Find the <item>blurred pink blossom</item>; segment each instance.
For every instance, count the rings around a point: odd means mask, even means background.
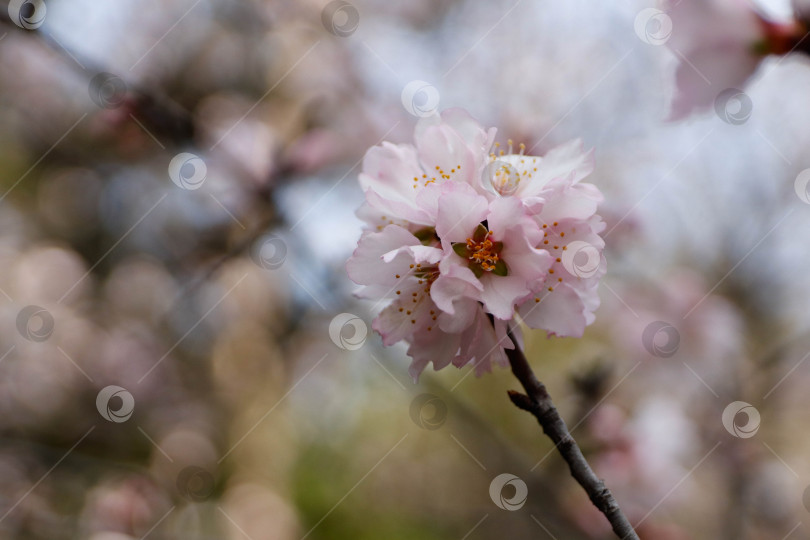
[[[679,62],[675,72],[675,93],[668,118],[675,120],[681,119],[696,111],[710,109],[720,93],[728,89],[741,89],[757,69],[761,60],[768,54],[786,54],[792,47],[791,42],[796,33],[796,25],[765,20],[754,8],[752,4],[744,0],[681,0],[672,3],[666,13],[672,22],[672,34],[666,43],[678,58]]]

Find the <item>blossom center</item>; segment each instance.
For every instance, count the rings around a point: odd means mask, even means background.
[[[509,273],[507,267],[500,254],[503,248],[503,243],[492,239],[492,232],[483,223],[478,225],[472,237],[467,238],[465,242],[456,242],[451,245],[456,254],[468,260],[468,266],[479,279],[486,272],[490,272],[500,276],[505,276]]]
[[[465,241],[467,242],[468,259],[480,265],[483,270],[488,271],[494,270],[499,259],[499,255],[494,250],[494,243],[488,238],[481,242],[476,242],[473,238],[469,238]]]
[[[491,184],[500,195],[505,196],[514,194],[517,190],[520,180],[520,173],[510,164],[501,160],[494,160],[488,166],[488,172]]]
[[[419,175],[413,177],[413,189],[417,189],[421,187],[426,187],[432,183],[439,183],[445,180],[450,180],[451,178],[456,172],[461,170],[461,163],[450,169],[449,171],[446,171],[439,166],[435,166],[435,171],[429,171],[422,174],[420,179]]]
[[[416,278],[416,283],[411,279],[404,281],[401,289],[396,290],[397,297],[392,304],[406,321],[409,320],[411,325],[416,325],[421,319],[425,324],[427,332],[432,330],[432,321],[437,321],[437,316],[434,310],[430,310],[429,315],[425,314],[428,304],[424,302],[430,299],[430,289],[433,283],[440,275],[438,266],[431,264],[424,266],[420,263],[412,263],[408,273],[404,276],[400,274],[395,275],[395,279],[402,280],[409,277]]]
[[[519,153],[513,153],[513,141],[508,139],[508,153],[501,149],[499,143],[495,143],[495,151],[489,154],[489,161],[483,171],[483,180],[485,187],[490,188],[502,196],[514,195],[518,190],[520,183],[530,181],[534,172],[537,172],[538,157],[525,155],[525,144],[521,143],[519,147]]]
[[[427,292],[434,281],[438,278],[440,273],[437,265],[431,265],[423,268],[420,263],[416,265],[418,266],[414,269],[413,274],[418,280],[418,284],[426,284],[425,291]]]

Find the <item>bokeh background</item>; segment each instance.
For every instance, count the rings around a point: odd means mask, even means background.
[[[527,354],[597,472],[608,483],[643,539],[810,539],[810,408],[807,404],[810,284],[810,197],[796,190],[796,176],[810,165],[810,64],[800,55],[766,59],[745,91],[753,106],[749,119],[736,125],[710,110],[678,122],[666,122],[677,55],[645,41],[634,30],[634,19],[650,2],[357,0],[347,4],[301,0],[51,0],[21,9],[44,17],[33,30],[20,29],[0,8],[0,501],[0,539],[466,539],[501,538],[604,539],[611,534],[531,416],[511,406],[505,390],[519,386],[506,369],[477,379],[468,369],[425,373],[417,385],[408,378],[404,346],[385,349],[369,327],[378,305],[356,301],[343,267],[361,231],[353,212],[363,198],[356,179],[365,150],[384,139],[407,143],[423,110],[457,106],[539,153],[577,136],[595,151],[597,167],[591,179],[604,192],[608,270],[595,323],[579,341],[527,334]],[[519,510],[504,510],[490,495],[490,482],[504,472],[526,483],[529,497]],[[788,5],[765,5],[773,17],[786,16]]]

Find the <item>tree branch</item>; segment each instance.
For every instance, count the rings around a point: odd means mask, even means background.
[[[568,464],[572,475],[587,493],[592,503],[603,513],[610,523],[615,534],[622,540],[640,540],[613,496],[602,480],[597,477],[583,455],[553,403],[544,385],[537,379],[524,354],[509,331],[509,336],[515,345],[514,349],[505,349],[513,373],[523,386],[526,395],[512,390],[508,393],[511,400],[517,407],[530,413],[536,417],[544,432],[555,444],[559,452]]]

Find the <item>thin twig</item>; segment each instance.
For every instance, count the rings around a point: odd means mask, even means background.
[[[573,477],[585,490],[593,504],[603,513],[610,523],[615,534],[622,540],[639,540],[638,536],[611,493],[602,480],[597,477],[583,455],[553,403],[544,385],[537,379],[524,354],[510,332],[509,336],[515,344],[514,349],[505,349],[513,373],[523,386],[526,394],[509,390],[509,397],[517,407],[530,413],[536,417],[544,432],[553,441],[559,452],[568,464]]]

